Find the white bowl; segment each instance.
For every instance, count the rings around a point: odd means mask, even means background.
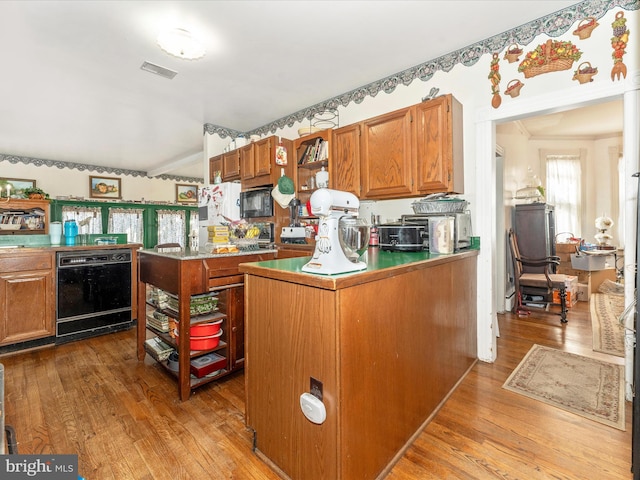
[[[315,127],[303,127],[298,129],[298,133],[300,137],[308,135],[314,133],[316,133],[323,130],[323,129]]]

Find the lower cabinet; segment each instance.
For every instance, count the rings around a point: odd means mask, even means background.
[[[38,254],[2,256],[0,260],[0,346],[15,344],[48,337],[53,337],[55,332],[54,275],[52,254],[48,253]]]

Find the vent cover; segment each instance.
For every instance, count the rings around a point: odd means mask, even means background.
[[[178,72],[169,69],[147,61],[144,61],[140,68],[145,71],[161,76],[165,78],[172,79],[176,76]]]

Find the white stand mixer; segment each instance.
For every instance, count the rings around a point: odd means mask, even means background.
[[[368,247],[369,233],[369,225],[358,224],[357,218],[359,207],[359,200],[353,193],[322,188],[315,191],[310,197],[311,209],[311,214],[320,217],[320,221],[316,241],[315,249],[312,259],[302,267],[302,271],[310,273],[325,274],[337,274],[363,270],[367,268],[367,264],[359,260],[360,254]]]

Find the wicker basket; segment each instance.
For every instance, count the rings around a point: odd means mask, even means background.
[[[574,80],[578,80],[580,84],[588,83],[593,81],[592,77],[598,73],[596,67],[595,72],[582,73],[586,70],[592,70],[590,62],[584,62],[579,65],[577,70],[576,70],[572,79]]]
[[[599,24],[594,17],[587,17],[579,22],[578,27],[572,33],[577,36],[582,40],[586,39],[590,37],[592,32]]]
[[[524,85],[521,81],[517,79],[512,79],[507,85],[507,87],[504,93],[507,95],[512,96],[510,97],[514,98],[520,95],[520,90]]]
[[[504,59],[508,60],[509,64],[514,62],[519,61],[519,56],[523,53],[522,49],[518,47],[518,45],[514,43],[509,46],[506,51],[504,57]]]
[[[531,65],[522,71],[526,79],[542,74],[559,71],[567,70],[571,68],[574,61],[574,58],[559,58],[554,60],[550,60],[546,57],[547,53],[545,52],[550,52],[553,44],[551,39],[548,39],[544,48],[545,56],[540,58],[544,61],[544,63]]]

